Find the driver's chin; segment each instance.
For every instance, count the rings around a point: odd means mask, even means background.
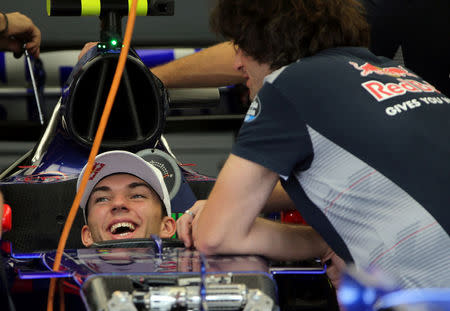
[[[113,240],[128,239],[138,239],[151,238],[151,235],[155,234],[156,235],[160,236],[160,232],[157,232],[157,230],[146,230],[146,229],[142,227],[138,227],[132,234],[131,236],[118,236],[116,237],[107,231],[102,231],[101,234],[93,234],[92,237],[94,243],[105,241]]]

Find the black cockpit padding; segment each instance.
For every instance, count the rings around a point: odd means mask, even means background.
[[[12,246],[15,253],[21,253],[34,252],[48,250],[56,250],[60,235],[74,198],[76,186],[76,179],[52,183],[30,184],[6,184],[2,185],[2,191],[5,198],[5,202],[11,206],[12,212],[12,230],[4,234],[1,239],[12,242]],[[66,248],[82,248],[81,237],[81,229],[84,223],[81,211],[79,210],[71,230],[66,246]]]
[[[210,180],[206,181],[192,181],[188,182],[190,187],[198,200],[203,200],[207,199],[214,185],[215,181],[213,180]]]

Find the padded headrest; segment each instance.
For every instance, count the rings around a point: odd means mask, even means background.
[[[144,145],[148,146],[153,144],[159,139],[165,124],[165,117],[168,104],[168,98],[167,93],[161,82],[155,77],[139,58],[129,55],[104,136],[102,146],[111,149],[120,149]],[[117,65],[119,54],[99,54],[84,64],[79,71],[72,75],[73,80],[63,94],[63,104],[65,108],[64,117],[70,136],[79,143],[90,146],[94,139],[97,128],[110,88]]]

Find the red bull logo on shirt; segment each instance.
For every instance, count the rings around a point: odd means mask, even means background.
[[[405,77],[409,76],[414,77],[418,77],[418,76],[410,72],[406,69],[399,65],[400,66],[394,67],[379,67],[366,62],[362,65],[358,65],[357,63],[353,62],[349,62],[349,64],[353,66],[356,69],[360,71],[361,76],[365,77],[369,75],[374,73],[380,75],[386,75],[398,78],[401,77]]]
[[[382,101],[398,96],[406,94],[407,92],[418,93],[431,93],[435,92],[440,93],[435,87],[424,81],[420,82],[415,80],[407,79],[398,79],[400,83],[383,83],[379,81],[372,80],[362,83],[362,87],[368,91],[377,101]]]
[[[418,78],[420,78],[401,66],[393,67],[379,67],[367,62],[362,65],[359,65],[355,62],[350,61],[349,64],[356,69],[360,71],[361,76],[366,77],[372,74],[385,75],[397,78],[398,83],[386,83],[376,80],[372,80],[362,83],[362,87],[372,95],[379,102],[411,92],[412,93],[431,93],[435,92],[440,93],[436,88],[425,81],[419,81],[411,79],[404,79],[408,76]]]

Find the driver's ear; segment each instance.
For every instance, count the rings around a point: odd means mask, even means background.
[[[86,247],[90,247],[93,243],[95,241],[93,241],[91,232],[88,226],[86,225],[85,224],[82,228],[81,232],[81,236],[82,242]]]
[[[176,224],[175,220],[171,217],[167,216],[163,216],[165,217],[162,219],[159,236],[162,238],[170,238],[175,234],[176,230]]]

